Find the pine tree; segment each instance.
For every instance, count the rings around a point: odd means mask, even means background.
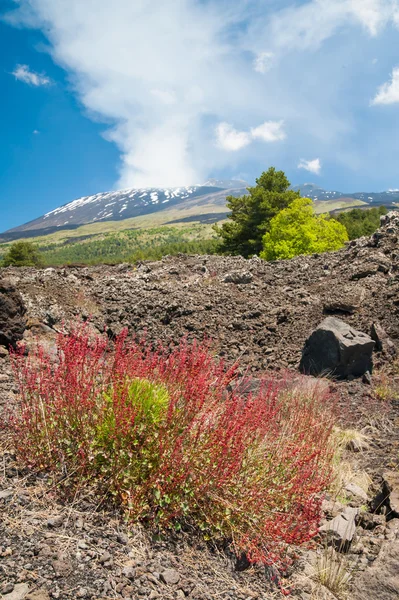
[[[221,226],[215,225],[214,229],[220,238],[220,252],[247,257],[258,253],[263,249],[262,238],[269,228],[271,219],[280,211],[285,208],[292,202],[299,197],[299,193],[289,189],[290,183],[282,170],[278,171],[272,166],[256,180],[256,186],[248,188],[248,194],[237,198],[230,195],[227,199],[227,205],[231,212],[228,221]]]

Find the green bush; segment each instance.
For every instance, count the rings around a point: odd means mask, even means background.
[[[6,267],[11,266],[15,266],[19,267],[26,266],[40,267],[43,263],[41,254],[34,244],[24,241],[19,241],[12,244],[4,256],[2,263],[2,266]]]
[[[380,227],[380,217],[388,212],[384,206],[368,209],[361,209],[357,208],[352,210],[333,215],[338,222],[345,226],[350,240],[356,239],[363,236],[368,236],[375,232]]]
[[[298,198],[291,203],[289,207],[279,212],[270,222],[270,230],[263,238],[264,249],[259,256],[267,260],[282,259],[288,259],[295,256],[337,250],[343,246],[348,237],[345,227],[327,215],[321,215],[317,216],[314,212],[312,201],[307,198]]]

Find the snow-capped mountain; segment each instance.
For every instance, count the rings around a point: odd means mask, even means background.
[[[187,204],[218,204],[221,208],[221,212],[227,212],[225,205],[226,197],[231,194],[238,195],[245,194],[247,183],[243,181],[223,181],[211,180],[202,185],[173,188],[140,188],[106,192],[79,198],[57,208],[34,220],[5,232],[3,238],[11,239],[23,235],[41,235],[58,230],[75,228],[81,225],[105,221],[119,221],[164,210],[178,205],[182,207]]]
[[[384,205],[388,207],[394,205],[399,202],[399,189],[393,189],[381,192],[367,192],[347,193],[336,191],[328,191],[312,183],[305,183],[305,184],[293,186],[293,190],[300,191],[301,197],[307,197],[313,200],[324,201],[332,201],[342,199],[349,199],[358,200],[374,206],[379,206]]]
[[[182,211],[190,207],[190,214],[206,215],[210,205],[218,208],[217,212],[220,217],[227,214],[226,197],[230,195],[239,196],[247,193],[248,182],[240,180],[224,180],[210,179],[205,184],[175,188],[138,188],[106,192],[80,198],[59,207],[34,220],[1,234],[1,241],[7,241],[24,237],[32,237],[67,229],[73,229],[83,225],[107,221],[119,221],[139,216],[167,210],[174,207]],[[357,200],[360,207],[366,203],[371,206],[384,205],[388,207],[399,206],[399,190],[390,190],[378,193],[371,192],[347,193],[336,191],[328,191],[314,184],[306,183],[292,188],[300,191],[301,196],[317,201]]]

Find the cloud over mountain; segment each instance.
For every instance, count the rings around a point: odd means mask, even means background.
[[[358,105],[348,102],[349,94],[343,95],[353,84],[353,72],[341,59],[349,64],[353,54],[351,46],[354,35],[366,45],[369,37],[378,38],[386,26],[399,27],[399,9],[396,0],[310,0],[299,3],[284,0],[275,7],[266,7],[262,0],[235,2],[224,0],[86,0],[18,0],[15,10],[5,18],[13,25],[40,28],[47,38],[53,60],[66,71],[74,91],[89,117],[104,123],[106,139],[116,144],[121,154],[119,187],[191,185],[228,167],[235,174],[243,169],[234,157],[243,156],[247,162],[258,160],[267,165],[282,157],[295,168],[300,156],[318,153],[325,165],[330,157],[354,170],[359,161],[356,151],[347,147],[345,136],[353,131]],[[380,89],[373,103],[387,103],[396,98],[397,73],[394,69],[392,81]],[[46,79],[22,65],[14,75],[32,85],[45,85]],[[335,37],[339,38],[336,53],[328,49],[322,54],[320,48]],[[370,91],[365,100],[356,98],[369,111]],[[360,69],[358,61],[352,69]]]
[[[321,162],[319,158],[318,158],[311,160],[307,160],[301,159],[298,165],[298,169],[303,169],[315,174],[319,175],[321,170]]]

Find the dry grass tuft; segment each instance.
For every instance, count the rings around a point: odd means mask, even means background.
[[[338,600],[345,600],[348,596],[348,587],[352,577],[353,568],[350,564],[346,556],[337,552],[332,548],[326,548],[322,554],[318,556],[313,566],[314,570],[312,578],[321,586],[328,589]],[[314,594],[312,600],[322,597],[323,590],[318,587],[314,590]]]

